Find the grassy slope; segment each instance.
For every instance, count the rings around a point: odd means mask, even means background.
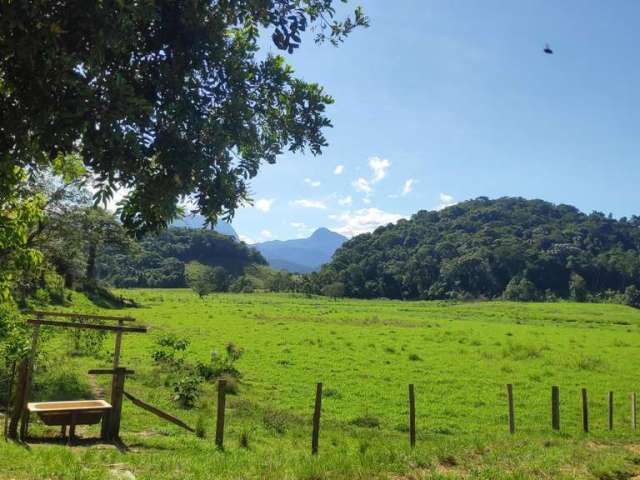
[[[0,445],[0,473],[0,478],[103,478],[110,468],[127,468],[139,478],[368,478],[396,473],[430,477],[467,475],[478,478],[626,478],[640,459],[632,450],[635,436],[630,429],[628,393],[638,387],[640,312],[617,305],[480,303],[458,304],[419,302],[332,300],[276,295],[217,295],[201,300],[187,290],[138,290],[125,292],[144,306],[127,312],[152,328],[149,334],[125,338],[123,363],[134,368],[138,374],[128,381],[127,389],[139,397],[177,414],[193,425],[201,415],[212,435],[215,406],[212,388],[207,389],[201,409],[180,412],[170,399],[170,391],[152,365],[150,355],[154,339],[168,331],[191,339],[190,358],[206,360],[211,350],[221,350],[227,340],[247,349],[238,366],[244,375],[240,395],[230,398],[225,454],[214,451],[211,438],[202,441],[126,403],[123,418],[123,438],[133,451],[125,455],[109,449],[37,446],[30,452],[16,446]],[[311,409],[316,381],[322,381],[331,395],[324,399],[320,457],[313,459],[308,453]],[[406,445],[407,383],[415,383],[417,402],[418,449],[411,453]],[[562,434],[551,434],[549,427],[550,385],[561,386]],[[511,439],[506,432],[506,406],[505,383],[514,383],[518,434]],[[109,340],[100,359],[64,357],[65,368],[84,373],[89,367],[108,366]],[[580,431],[579,389],[589,388],[592,432],[587,439]],[[606,396],[609,389],[616,392],[616,430],[606,432]],[[350,423],[361,416],[376,417],[380,428],[359,428]],[[239,448],[239,436],[249,435],[250,449]],[[85,311],[92,307],[79,299],[74,308]],[[48,345],[60,345],[65,337],[56,334]],[[285,434],[274,431],[274,424],[286,428]],[[48,433],[36,425],[35,433]]]

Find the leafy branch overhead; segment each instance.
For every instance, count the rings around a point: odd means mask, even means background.
[[[347,18],[338,18],[333,0],[221,0],[133,2],[87,2],[64,0],[57,2],[22,2],[0,1],[0,158],[22,169],[39,169],[63,155],[78,153],[96,181],[96,202],[111,199],[116,188],[124,187],[130,192],[121,206],[121,219],[127,228],[136,232],[161,229],[178,213],[177,201],[190,195],[209,221],[231,216],[240,205],[250,200],[247,182],[258,173],[262,161],[273,163],[283,151],[308,151],[318,155],[327,143],[323,130],[331,125],[324,108],[333,101],[320,85],[299,79],[280,55],[258,55],[260,34],[269,34],[277,48],[291,53],[301,45],[304,32],[313,30],[316,42],[341,43],[355,28],[368,26],[368,19],[359,7]],[[12,178],[2,177],[0,188],[9,188]]]

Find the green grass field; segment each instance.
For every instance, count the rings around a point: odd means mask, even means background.
[[[630,426],[630,392],[640,389],[640,311],[617,305],[559,303],[525,304],[500,302],[466,303],[339,300],[275,294],[212,295],[202,300],[188,290],[128,290],[121,293],[140,302],[140,308],[119,310],[116,314],[129,314],[150,328],[147,335],[130,334],[125,337],[122,363],[137,372],[127,380],[126,390],[145,401],[169,411],[194,426],[203,420],[207,435],[203,440],[125,402],[121,435],[130,452],[97,445],[69,447],[44,443],[24,446],[0,443],[0,479],[95,479],[119,477],[130,471],[138,479],[201,479],[476,478],[490,479],[565,478],[627,479],[640,474],[640,440]],[[172,391],[151,358],[155,340],[168,332],[191,340],[188,359],[207,361],[212,350],[221,351],[229,340],[247,351],[237,364],[243,375],[237,395],[229,395],[224,453],[214,448],[215,385],[207,385],[197,408],[184,411],[171,400]],[[67,395],[88,394],[88,368],[108,367],[114,339],[108,337],[98,358],[67,354],[68,335],[46,329],[43,337],[48,361],[38,369],[42,380],[63,382],[75,373],[80,382]],[[323,382],[325,391],[319,456],[310,456],[311,419],[316,382]],[[416,384],[417,446],[413,451],[408,446],[407,384]],[[561,386],[561,433],[550,431],[550,387]],[[506,382],[514,385],[517,433],[509,436],[507,425]],[[581,432],[580,388],[589,389],[591,434]],[[607,392],[615,391],[615,429],[607,431]],[[76,293],[72,311],[115,312],[99,309]],[[55,436],[57,431],[35,424],[33,434]],[[97,435],[98,428],[81,429],[81,436]],[[108,391],[108,378],[96,378]]]

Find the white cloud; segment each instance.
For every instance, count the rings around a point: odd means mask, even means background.
[[[262,238],[266,239],[270,239],[274,237],[273,236],[272,232],[266,229],[262,230],[261,230],[260,234]]]
[[[292,202],[292,205],[305,208],[326,209],[327,207],[324,203],[324,202],[317,200],[300,199]]]
[[[415,180],[411,178],[405,181],[402,192],[402,196],[404,196],[408,195],[412,191]]]
[[[362,192],[368,194],[372,193],[372,188],[369,183],[365,178],[361,177],[358,178],[358,179],[353,182],[352,181],[352,186],[357,190],[355,191]]]
[[[248,244],[254,244],[255,242],[252,238],[245,235],[240,234],[239,237],[240,240]]]
[[[454,197],[448,194],[442,193],[439,194],[440,203],[436,208],[436,210],[441,210],[445,208],[456,204],[457,202],[454,198]]]
[[[390,167],[391,163],[389,160],[378,157],[371,157],[368,161],[369,167],[372,169],[373,173],[372,183],[375,183],[381,180],[386,176],[388,168]]]
[[[321,184],[321,182],[319,181],[315,181],[309,178],[305,178],[304,181],[307,184],[315,188],[320,186]]]
[[[352,198],[349,194],[348,196],[341,198],[338,200],[338,204],[342,206],[350,206],[352,203]]]
[[[290,222],[290,224],[289,225],[295,229],[297,238],[304,238],[310,234],[313,230],[313,228],[309,227],[309,226],[302,222]]]
[[[401,219],[406,217],[402,215],[383,211],[376,208],[366,208],[353,211],[345,212],[341,214],[329,216],[333,219],[341,223],[340,227],[332,229],[335,231],[349,237],[372,231],[378,227],[390,223],[394,223]]]
[[[333,173],[336,175],[340,175],[342,174],[344,170],[344,166],[342,165],[337,165],[334,170]]]
[[[275,201],[275,199],[268,199],[262,198],[264,199],[258,199],[255,204],[256,208],[261,211],[266,212],[270,211],[270,210],[272,206]]]
[[[368,197],[364,197],[362,200],[364,204],[368,204],[367,205],[371,203],[371,199]]]

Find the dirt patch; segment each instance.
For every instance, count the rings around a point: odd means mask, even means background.
[[[604,449],[611,448],[611,446],[606,444],[590,441],[586,443],[586,447],[592,450],[600,450]]]

